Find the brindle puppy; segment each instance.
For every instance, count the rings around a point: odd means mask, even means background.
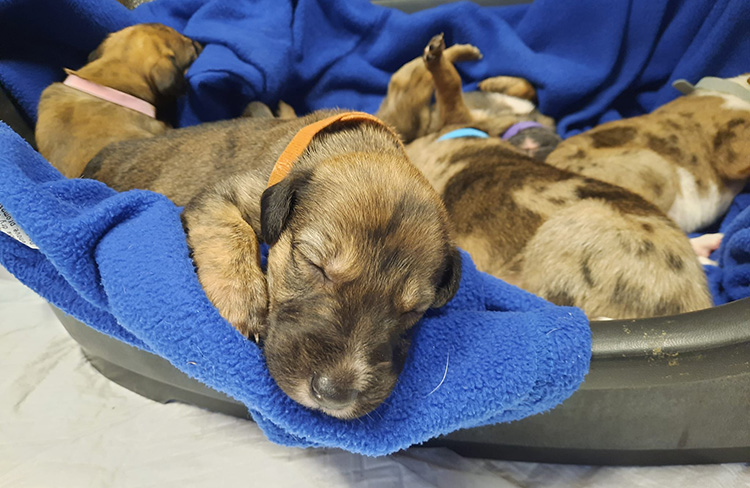
[[[547,162],[553,166],[621,186],[642,196],[673,218],[684,231],[691,232],[711,224],[727,210],[733,199],[742,189],[750,176],[750,74],[724,80],[714,79],[706,85],[699,83],[694,91],[659,108],[650,114],[608,123],[568,139],[549,155]]]
[[[442,196],[455,227],[457,244],[471,254],[478,268],[533,292],[557,304],[579,306],[591,317],[631,318],[673,314],[712,306],[705,276],[688,240],[675,223],[649,202],[619,187],[536,162],[499,138],[505,122],[496,120],[488,110],[479,117],[463,102],[460,78],[452,64],[451,48],[444,50],[442,34],[430,42],[420,63],[412,62],[394,74],[379,115],[405,132],[409,156]],[[489,134],[490,138],[437,140],[441,135],[461,127],[477,128]],[[419,115],[425,112],[434,89],[440,116],[426,130]],[[471,46],[454,46],[462,52],[474,52]]]
[[[101,45],[90,55],[88,64],[76,71],[65,69],[66,73],[100,86],[119,91],[155,106],[157,119],[61,83],[54,83],[44,90],[40,99],[35,137],[41,154],[67,177],[79,177],[89,160],[105,146],[111,142],[148,137],[165,133],[168,128],[168,109],[174,106],[176,98],[185,90],[184,73],[202,50],[198,44],[170,28],[160,24],[142,24],[129,27],[109,35]]]
[[[384,401],[394,386],[408,347],[408,331],[428,308],[442,306],[456,293],[460,276],[460,257],[452,241],[447,214],[441,200],[420,172],[408,161],[398,137],[387,127],[369,122],[339,122],[315,137],[284,180],[266,189],[274,163],[298,130],[336,112],[317,112],[299,119],[246,118],[169,131],[168,135],[108,146],[88,166],[84,176],[96,178],[121,191],[137,188],[159,191],[184,208],[183,221],[201,285],[222,315],[246,336],[262,336],[269,371],[282,389],[297,402],[343,419],[364,415]],[[270,245],[266,274],[260,267],[259,239]]]

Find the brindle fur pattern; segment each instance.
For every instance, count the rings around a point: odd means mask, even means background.
[[[396,138],[385,128],[369,123],[340,123],[316,136],[285,179],[266,190],[266,183],[275,161],[298,130],[335,112],[318,112],[296,120],[290,107],[283,104],[278,112],[289,119],[269,118],[270,111],[256,105],[248,111],[252,117],[169,131],[167,135],[108,146],[89,165],[84,176],[100,179],[119,191],[138,188],[160,191],[179,205],[185,205],[183,221],[200,282],[219,312],[246,336],[261,335],[269,371],[282,389],[299,403],[344,418],[362,416],[384,401],[395,384],[407,349],[409,330],[428,308],[444,305],[455,294],[460,276],[460,258],[453,243],[444,204],[422,174],[408,162]],[[311,376],[325,374],[332,383],[359,391],[356,401],[345,409],[331,410],[319,404],[311,394]],[[265,276],[259,262],[259,239],[271,245]]]
[[[640,195],[669,215],[688,233],[711,223],[726,211],[733,197],[740,191],[750,174],[750,103],[733,96],[698,88],[690,95],[680,97],[650,114],[604,124],[593,129],[565,140],[548,157],[547,162],[556,167],[619,185]],[[693,197],[703,200],[699,210],[705,215],[696,219],[696,212],[688,207]],[[732,79],[750,91],[749,74]]]
[[[54,83],[45,89],[40,98],[35,136],[42,155],[67,177],[79,177],[87,162],[107,144],[124,140],[142,138],[162,134],[169,128],[162,115],[167,108],[173,105],[177,97],[185,88],[184,73],[200,52],[201,46],[168,27],[158,24],[138,24],[109,35],[101,45],[90,55],[88,64],[77,71],[65,70],[69,74],[74,74],[89,81],[124,92],[157,106],[157,119],[101,99],[60,83]]]
[[[557,304],[579,306],[591,317],[632,318],[674,314],[712,306],[704,274],[687,238],[674,222],[650,202],[620,187],[534,161],[500,138],[437,140],[440,135],[460,127],[474,127],[497,136],[496,123],[489,115],[477,120],[466,110],[444,111],[439,122],[432,126],[432,132],[415,139],[406,147],[412,162],[419,167],[442,196],[455,227],[457,244],[471,254],[479,269],[524,288]],[[394,74],[383,107],[393,107],[410,96],[399,91],[408,85],[410,94],[435,89],[437,102],[445,107],[461,107],[460,77],[448,58],[440,55],[443,45],[442,36],[436,36],[427,47],[421,65],[413,62]],[[409,110],[423,111],[423,106],[410,102],[399,116],[401,121],[408,120]],[[393,109],[379,113],[387,120]],[[410,127],[406,133],[420,133]],[[422,70],[431,72],[433,76],[425,76]]]

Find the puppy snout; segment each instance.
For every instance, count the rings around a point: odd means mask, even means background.
[[[317,403],[322,407],[331,410],[342,410],[354,404],[359,394],[357,390],[351,387],[351,383],[344,381],[335,379],[331,376],[322,374],[313,376],[310,385],[312,396]]]

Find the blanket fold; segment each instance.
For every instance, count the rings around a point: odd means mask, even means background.
[[[383,96],[391,73],[421,52],[428,38],[443,30],[448,43],[474,43],[484,52],[484,60],[458,66],[469,86],[489,76],[504,74],[524,76],[538,86],[541,109],[560,120],[560,134],[569,135],[606,120],[648,111],[678,95],[669,84],[678,77],[694,81],[705,75],[730,76],[742,71],[750,49],[747,33],[750,5],[741,0],[697,1],[693,2],[633,0],[604,5],[596,1],[538,0],[530,6],[485,9],[464,1],[411,15],[373,5],[365,0],[255,0],[158,0],[129,11],[113,0],[0,0],[0,83],[21,106],[29,120],[35,120],[38,97],[49,83],[63,79],[62,67],[78,68],[107,33],[137,22],[162,22],[207,45],[188,73],[190,91],[180,108],[180,124],[185,125],[237,116],[250,100],[287,101],[300,113],[334,106],[374,112]],[[444,308],[429,313],[417,327],[406,367],[390,399],[373,413],[357,421],[341,421],[301,407],[284,395],[267,373],[261,351],[224,321],[203,293],[190,261],[177,207],[162,196],[140,190],[118,194],[99,182],[65,179],[8,128],[0,124],[0,202],[40,249],[36,251],[0,232],[0,264],[56,306],[102,332],[163,357],[190,376],[245,403],[270,440],[292,446],[334,446],[369,455],[389,453],[457,429],[519,419],[552,408],[578,388],[589,366],[590,332],[582,311],[554,305],[477,271],[465,253],[464,271],[458,295]]]

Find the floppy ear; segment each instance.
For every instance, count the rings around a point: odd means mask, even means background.
[[[454,296],[458,290],[460,282],[462,266],[460,253],[456,247],[452,245],[443,269],[436,293],[435,300],[432,305],[432,308],[438,308],[443,306],[449,302]]]
[[[159,95],[166,98],[176,98],[187,90],[186,83],[183,72],[176,64],[174,56],[169,56],[161,59],[151,68],[149,75],[149,81],[152,88]]]
[[[291,216],[298,199],[300,190],[309,182],[309,174],[303,173],[295,175],[290,174],[278,183],[266,189],[263,193],[261,199],[261,239],[270,246],[276,243]]]

